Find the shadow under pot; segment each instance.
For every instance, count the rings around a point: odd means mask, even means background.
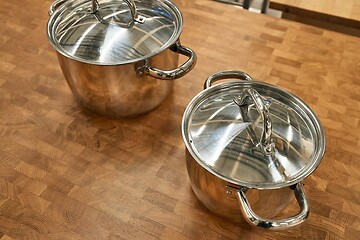
[[[183,115],[182,128],[183,137],[186,147],[186,164],[191,186],[196,196],[208,209],[217,214],[237,222],[247,222],[258,227],[276,230],[295,226],[303,222],[309,216],[309,204],[301,182],[317,168],[323,157],[325,150],[325,134],[320,122],[311,109],[302,101],[292,94],[269,84],[253,81],[248,74],[238,71],[224,71],[213,74],[205,81],[205,89],[194,97],[188,105]],[[294,196],[300,208],[294,215],[283,218],[277,218],[294,200]],[[216,84],[217,80],[227,80]]]
[[[85,107],[99,114],[117,117],[127,117],[136,116],[150,111],[160,105],[171,92],[174,84],[174,80],[182,77],[190,71],[196,65],[196,55],[194,51],[180,44],[179,38],[183,27],[183,18],[178,8],[170,1],[157,0],[143,1],[126,0],[122,1],[114,0],[105,0],[101,1],[93,0],[56,0],[49,9],[49,19],[47,25],[47,35],[50,43],[56,49],[61,69],[74,96]],[[187,60],[179,67],[179,54],[187,56]]]

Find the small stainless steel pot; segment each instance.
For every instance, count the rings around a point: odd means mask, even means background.
[[[62,71],[75,98],[84,106],[91,110],[101,114],[119,117],[135,116],[149,111],[157,107],[170,93],[173,87],[173,80],[180,78],[189,72],[194,66],[196,62],[196,55],[192,50],[180,44],[179,38],[183,27],[183,20],[180,11],[172,2],[160,0],[139,1],[129,0],[120,1],[116,0],[57,0],[50,6],[49,13],[50,17],[47,26],[47,34],[49,41],[56,50]],[[189,58],[179,67],[179,54],[185,55]]]
[[[316,169],[323,157],[325,150],[325,135],[319,120],[308,106],[298,98],[290,93],[282,90],[275,86],[264,83],[253,81],[248,74],[238,71],[223,71],[210,76],[205,83],[205,89],[193,98],[184,112],[182,124],[182,133],[186,148],[186,163],[192,189],[199,200],[210,210],[222,216],[241,222],[245,220],[253,225],[264,228],[275,229],[287,228],[301,224],[309,215],[309,204],[304,192],[301,181],[308,176]],[[293,216],[280,219],[274,218],[293,201],[295,195],[300,207],[300,211]],[[229,80],[213,85],[213,83],[223,79]]]

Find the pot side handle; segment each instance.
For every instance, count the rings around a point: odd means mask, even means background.
[[[222,71],[215,73],[208,77],[204,83],[204,89],[206,89],[210,87],[217,81],[227,79],[231,79],[231,78],[249,81],[254,81],[251,76],[244,72],[235,70],[225,70],[227,71]]]
[[[296,226],[305,221],[309,214],[309,204],[304,191],[303,186],[301,182],[300,182],[295,185],[294,193],[299,205],[300,209],[299,213],[293,216],[287,218],[281,219],[266,219],[259,216],[252,210],[244,192],[243,189],[237,189],[237,193],[236,196],[238,200],[241,210],[247,222],[258,227],[274,230],[286,229],[292,227]]]
[[[187,61],[177,68],[173,70],[162,70],[149,66],[145,66],[138,69],[137,68],[137,73],[140,77],[145,75],[149,75],[155,78],[163,80],[174,80],[182,77],[192,70],[194,67],[196,63],[197,59],[195,52],[191,49],[185,46],[181,45],[179,41],[178,41],[170,47],[172,51],[190,57]]]

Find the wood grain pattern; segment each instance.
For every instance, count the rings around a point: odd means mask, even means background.
[[[208,0],[175,1],[183,13],[185,24],[181,38],[183,44],[195,50],[198,55],[198,63],[194,70],[182,79],[176,80],[174,92],[160,107],[148,114],[133,119],[111,119],[98,116],[81,108],[75,101],[60,71],[55,52],[46,39],[45,28],[48,17],[46,12],[52,1],[24,0],[20,3],[16,1],[0,1],[0,228],[0,239],[246,239],[358,239],[360,235],[360,52],[360,38],[353,37],[272,17],[253,13],[231,6]],[[211,73],[228,69],[244,70],[257,79],[276,85],[293,93],[305,101],[315,112],[323,124],[327,138],[327,151],[320,166],[304,183],[311,207],[310,218],[302,225],[291,230],[272,232],[253,228],[246,224],[240,225],[220,218],[205,209],[195,197],[190,187],[184,161],[185,151],[180,128],[183,111],[193,96],[202,90],[203,82]]]

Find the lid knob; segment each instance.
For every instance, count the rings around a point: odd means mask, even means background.
[[[92,0],[91,13],[96,13],[97,12],[99,8],[99,4],[97,0]]]
[[[123,0],[127,5],[129,7],[130,11],[131,18],[129,22],[119,22],[118,24],[122,27],[128,28],[132,26],[135,22],[140,23],[144,23],[146,18],[138,14],[135,2],[133,1],[135,0]],[[91,0],[91,6],[90,13],[95,15],[96,19],[97,19],[102,23],[107,23],[105,19],[103,18],[99,12],[99,4],[97,0]]]
[[[259,141],[254,133],[256,132],[252,129],[251,125],[246,128],[251,139],[253,143],[256,147],[260,147],[265,155],[270,155],[274,153],[274,144],[272,138],[272,124],[270,116],[269,107],[269,101],[263,98],[256,90],[250,88],[245,90],[245,92],[238,98],[233,101],[239,106],[241,115],[244,122],[249,122],[251,121],[248,116],[248,111],[250,106],[255,105],[257,110],[262,118],[263,126],[263,130]]]
[[[251,126],[247,127],[247,131],[250,137],[252,142],[256,147],[260,147],[263,153],[267,156],[274,155],[275,150],[275,146],[272,139],[272,124],[270,116],[269,108],[270,102],[262,97],[257,91],[251,88],[247,88],[242,95],[238,98],[234,99],[234,102],[238,105],[240,109],[240,113],[245,123],[246,122],[251,122],[248,116],[248,111],[251,106],[255,105],[257,110],[262,118],[263,124],[263,130],[259,141],[254,131]],[[205,89],[210,87],[214,82],[225,79],[232,78],[249,81],[253,81],[252,77],[246,73],[241,71],[222,71],[212,75],[205,81],[204,86]]]

